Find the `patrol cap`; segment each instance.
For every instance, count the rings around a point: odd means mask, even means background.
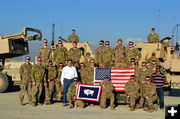
[[[75,32],[75,29],[73,29],[71,30]]]
[[[117,41],[117,42],[121,41],[122,43],[122,39],[120,37]]]
[[[155,56],[157,54],[154,52],[152,52],[152,56]]]
[[[76,77],[74,77],[73,81],[78,81],[78,78]]]
[[[135,58],[133,58],[132,57],[131,62],[135,62]]]
[[[86,56],[91,54],[88,52],[87,51]]]
[[[104,79],[109,79],[109,77],[110,76],[106,75],[105,74]]]
[[[155,30],[155,28],[152,28],[152,30]]]
[[[148,81],[151,80],[150,76],[146,76],[146,79],[144,80]]]
[[[135,75],[130,75],[132,76],[129,78],[134,80],[135,79]]]
[[[104,43],[104,40],[100,40],[100,42]]]

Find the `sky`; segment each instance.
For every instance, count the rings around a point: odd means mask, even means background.
[[[151,31],[152,26],[156,28],[156,32],[160,35],[160,39],[172,35],[172,30],[175,25],[180,23],[180,0],[1,0],[0,15],[0,34],[3,35],[20,32],[22,32],[24,27],[29,27],[36,28],[41,30],[43,34],[43,39],[46,38],[51,43],[52,31],[52,23],[56,24],[55,25],[55,40],[58,40],[58,36],[62,36],[63,38],[67,39],[70,34],[72,29],[76,29],[76,33],[79,37],[81,42],[86,42],[95,43],[95,44],[101,40],[109,41],[113,44],[115,44],[118,38],[123,39],[124,44],[125,43],[130,40],[136,41],[146,41],[148,35]]]

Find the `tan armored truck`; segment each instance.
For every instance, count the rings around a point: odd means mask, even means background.
[[[4,92],[6,91],[8,87],[12,86],[11,83],[12,85],[14,81],[20,81],[19,69],[22,63],[25,63],[23,62],[5,62],[5,59],[10,58],[21,56],[28,54],[29,54],[29,52],[28,41],[37,40],[41,40],[42,36],[41,30],[30,28],[25,27],[23,31],[23,32],[11,34],[10,35],[0,36],[0,93]],[[28,36],[29,32],[31,35],[32,33],[35,35]]]
[[[163,72],[166,76],[168,83],[165,87],[166,87],[165,89],[166,91],[170,91],[171,88],[180,88],[180,55],[178,54],[176,54],[176,50],[178,47],[178,45],[172,44],[170,42],[171,37],[167,37],[156,43],[148,43],[140,42],[133,45],[141,51],[142,57],[139,62],[140,65],[143,61],[146,61],[146,59],[151,57],[153,52],[157,53],[156,54],[157,59],[158,58],[163,69],[162,70]],[[168,95],[168,92],[167,93]]]

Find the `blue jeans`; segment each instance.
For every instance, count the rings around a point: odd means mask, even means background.
[[[159,99],[160,110],[161,109],[165,108],[164,107],[164,88],[157,88],[156,91],[158,95]]]
[[[73,79],[69,80],[68,79],[64,79],[63,84],[64,82],[64,86],[63,99],[63,104],[66,104],[67,100],[67,94],[69,86],[73,83]]]

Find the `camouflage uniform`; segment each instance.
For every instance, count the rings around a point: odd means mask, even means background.
[[[131,94],[129,100],[126,101],[129,102],[132,109],[133,106],[133,109],[136,103],[136,101],[139,97],[139,83],[138,85],[137,81],[133,82],[132,81],[128,81],[125,86],[125,91],[126,95]]]
[[[114,63],[114,67],[117,68],[125,68],[126,67],[125,58],[125,47],[123,46],[116,46],[116,47],[113,51],[113,56],[112,54],[113,58],[112,56]]]
[[[90,57],[89,61],[85,56],[84,61],[84,65],[85,63],[86,67],[90,67],[90,62],[91,60],[95,61],[95,59],[91,57]]]
[[[87,68],[83,68],[85,69],[79,69],[78,71],[80,75],[79,77],[80,77],[82,83],[85,84],[85,81],[88,75],[87,74]]]
[[[110,68],[111,67],[112,57],[113,49],[109,48],[107,48],[105,47],[103,52],[101,56],[100,55],[100,60],[99,64],[102,64],[103,66],[103,68]]]
[[[62,95],[63,91],[63,88],[61,87],[60,78],[61,80],[62,69],[58,69],[57,72],[57,79],[55,81],[56,89],[59,95],[61,93]]]
[[[58,47],[54,50],[53,61],[56,62],[56,65],[59,65],[59,63],[63,63],[63,65],[68,58],[68,53],[67,48],[63,47]]]
[[[49,96],[45,98],[48,98],[44,100],[46,101],[44,102],[50,103],[51,99],[52,99],[52,95],[54,91],[55,79],[57,75],[57,72],[55,68],[53,67],[49,68],[48,66],[47,70],[47,74],[48,80],[51,80],[49,81],[48,82],[48,86],[50,87],[47,87],[47,92],[48,90]]]
[[[131,48],[127,48],[125,49],[126,57],[126,63],[129,64],[130,64],[132,58],[134,58],[139,61],[141,58],[141,53],[137,48],[129,49]]]
[[[144,102],[143,93],[142,89],[144,84],[141,83],[141,81],[145,81],[146,77],[147,76],[151,76],[153,72],[151,69],[147,68],[145,70],[141,69],[139,69],[139,76],[138,80],[140,87],[140,93],[141,97],[140,100],[139,104],[140,102],[140,107],[143,107]]]
[[[73,83],[69,86],[67,96],[67,100],[70,105],[72,105],[72,101],[76,102],[75,103],[75,106],[82,108],[84,108],[84,102],[81,100],[74,100],[74,96],[76,96],[76,86],[78,86]]]
[[[79,42],[79,37],[75,34],[71,34],[68,38],[67,42],[71,43],[75,42]]]
[[[132,67],[131,65],[125,65],[130,68],[134,68],[134,74],[137,80],[138,78],[139,80],[139,69],[137,65],[134,66],[136,67]]]
[[[146,62],[150,64],[151,65],[153,60],[155,60],[158,66],[159,64],[160,66],[160,62],[158,58],[154,57],[155,58],[150,57],[149,60],[148,58]]]
[[[23,63],[25,64],[22,64],[19,70],[19,71],[21,78],[21,84],[20,88],[21,87],[20,96],[20,100],[21,104],[23,101],[26,89],[27,89],[28,98],[28,102],[31,103],[32,99],[32,90],[31,92],[32,88],[32,84],[31,75],[32,64],[28,63],[30,64]]]
[[[157,43],[159,39],[159,35],[156,33],[152,33],[154,34],[150,33],[148,36],[148,42],[151,43]]]
[[[83,84],[91,84],[92,85],[93,80],[94,82],[94,67],[89,67],[87,68],[86,69],[86,73],[85,71],[86,78],[87,79],[83,81]]]
[[[79,63],[81,56],[81,52],[79,48],[72,48],[69,50],[68,57],[68,58],[72,60],[73,66],[77,67],[75,68],[79,67]]]
[[[31,75],[32,81],[36,83],[35,87],[33,84],[32,92],[33,90],[32,97],[32,103],[35,105],[37,102],[37,98],[39,103],[40,103],[40,97],[42,92],[43,86],[43,81],[46,82],[46,80],[45,67],[42,65],[38,66],[37,64],[32,67]]]
[[[155,84],[154,84],[150,82],[149,83],[148,85],[146,82],[143,86],[143,96],[145,100],[145,103],[149,109],[149,110],[153,110],[154,106],[153,108],[153,101],[154,103],[157,99],[156,87]],[[147,99],[145,99],[146,96],[150,97]]]
[[[97,63],[99,65],[101,63],[99,63],[101,59],[100,59],[102,54],[103,54],[105,48],[103,47],[104,48],[99,47],[96,51],[95,54],[96,65]]]
[[[110,99],[110,107],[113,108],[114,108],[114,100],[113,87],[112,83],[110,81],[106,82],[104,81],[99,84],[102,85],[102,90],[101,94],[100,107],[104,109],[105,107],[106,109],[106,100],[109,99]]]
[[[42,65],[45,65],[43,66],[48,65],[48,63],[51,58],[51,50],[49,46],[41,46],[38,50],[38,57],[40,57],[42,61]]]

